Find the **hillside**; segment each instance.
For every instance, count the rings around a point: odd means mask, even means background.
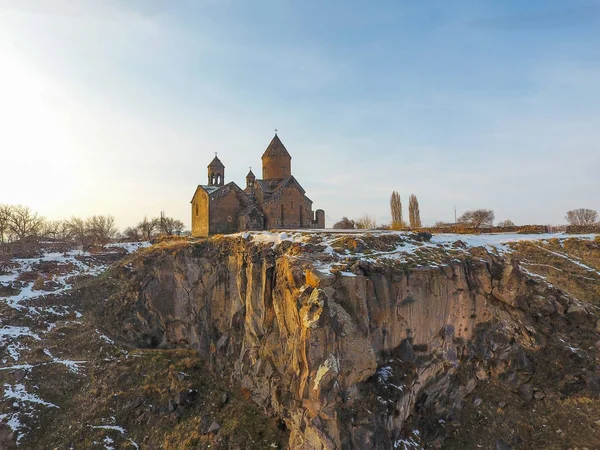
[[[32,260],[16,260],[0,277],[0,335],[2,400],[0,404],[0,448],[53,448],[535,448],[600,447],[600,419],[600,241],[592,235],[501,235],[479,236],[357,232],[271,233],[263,232],[214,237],[210,239],[166,241],[126,255],[131,249],[109,248],[103,253],[48,254]]]

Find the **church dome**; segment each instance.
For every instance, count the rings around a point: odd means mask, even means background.
[[[269,144],[267,148],[262,157],[262,158],[271,157],[279,157],[283,156],[291,159],[291,157],[284,145],[276,133],[272,140]]]

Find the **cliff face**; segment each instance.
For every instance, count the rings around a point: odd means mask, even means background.
[[[105,304],[105,327],[118,337],[139,346],[188,346],[197,349],[211,371],[238,382],[267,413],[281,417],[290,432],[290,448],[409,448],[425,436],[433,443],[442,433],[433,424],[456,420],[465,399],[482,380],[495,380],[528,403],[539,393],[534,372],[542,373],[537,359],[560,336],[566,337],[575,323],[592,342],[597,310],[522,272],[517,257],[500,255],[482,248],[468,249],[463,243],[429,246],[397,237],[374,237],[366,243],[355,237],[337,237],[331,242],[290,239],[277,245],[247,236],[156,247],[148,251],[117,274],[128,288]],[[591,348],[580,366],[589,367],[581,373],[579,389],[593,389],[600,378],[594,366],[598,351]],[[389,256],[388,249],[417,245],[409,258],[365,257],[364,247],[383,246],[378,253]],[[569,379],[555,379],[553,390],[568,389]],[[422,431],[420,435],[409,432],[418,425]]]

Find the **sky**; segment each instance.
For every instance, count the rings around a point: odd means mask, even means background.
[[[344,215],[354,219],[368,213],[381,224],[390,222],[389,199],[392,190],[399,191],[407,212],[409,193],[418,196],[423,224],[454,220],[454,206],[459,214],[475,208],[493,209],[497,220],[511,219],[518,224],[563,224],[566,211],[582,207],[600,210],[600,0],[457,1],[413,0],[350,1],[346,0],[177,0],[0,0],[0,203],[27,205],[50,219],[110,213],[121,229],[162,211],[190,225],[190,201],[197,185],[207,182],[207,166],[216,151],[226,167],[225,180],[244,186],[249,165],[260,174],[260,158],[276,129],[293,158],[292,170],[317,208],[325,209],[328,227]]]

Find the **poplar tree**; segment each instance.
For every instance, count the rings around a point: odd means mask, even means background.
[[[397,191],[393,191],[391,195],[390,201],[391,213],[392,219],[391,228],[395,230],[401,229],[404,226],[402,212],[402,205],[399,193]]]
[[[414,194],[411,194],[409,198],[409,219],[411,228],[418,228],[422,227],[420,216],[419,205],[417,198]]]

